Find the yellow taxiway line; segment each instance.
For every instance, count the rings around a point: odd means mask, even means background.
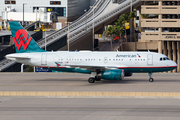
[[[61,97],[65,96],[72,97],[180,97],[180,92],[47,92],[33,91],[35,92],[29,91],[0,91],[0,96],[40,96],[38,97],[45,96],[52,96]]]

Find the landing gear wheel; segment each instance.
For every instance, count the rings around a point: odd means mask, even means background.
[[[100,81],[101,79],[102,78],[98,78],[96,75],[95,79],[96,81]]]
[[[95,78],[92,78],[92,77],[88,79],[89,84],[90,83],[94,83],[95,82]]]
[[[149,82],[153,82],[154,80],[155,79],[151,78],[150,77]]]

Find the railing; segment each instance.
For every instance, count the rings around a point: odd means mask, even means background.
[[[141,39],[144,40],[166,40],[164,41],[172,40],[170,41],[174,40],[178,41],[176,40],[180,41],[180,33],[178,32],[141,32]]]
[[[141,8],[141,14],[180,14],[180,6],[165,6],[151,5],[142,5]]]

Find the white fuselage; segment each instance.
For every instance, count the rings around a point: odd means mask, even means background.
[[[113,69],[119,69],[146,68],[153,68],[170,67],[174,67],[178,65],[174,62],[170,60],[159,60],[162,58],[168,58],[165,55],[153,52],[101,52],[81,51],[75,51],[71,52],[65,51],[59,51],[57,52],[45,52],[25,53],[20,53],[10,54],[6,56],[6,58],[12,60],[29,65],[43,67],[51,68],[55,67],[64,68],[77,68],[75,67],[84,68],[88,68],[92,67],[93,68],[97,67]],[[134,71],[130,71],[132,72],[136,72],[136,70]]]

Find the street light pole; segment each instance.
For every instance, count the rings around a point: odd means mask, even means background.
[[[132,11],[132,0],[131,1],[131,13]]]
[[[46,28],[45,30],[45,52],[46,50]]]
[[[23,3],[23,28],[24,26],[24,5],[26,5],[26,3]]]
[[[69,50],[69,24],[73,23],[71,22],[64,22],[68,24],[68,38],[67,36],[68,42],[68,52]]]
[[[89,7],[93,8],[93,33],[92,37],[93,41],[93,49],[92,49],[94,52],[94,8],[96,8],[96,6],[91,6]]]

